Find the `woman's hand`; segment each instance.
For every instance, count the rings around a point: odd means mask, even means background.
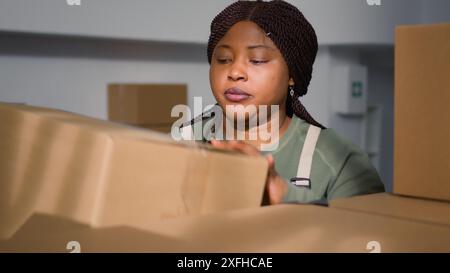
[[[268,161],[269,167],[266,183],[266,192],[268,196],[269,203],[272,205],[281,203],[282,200],[288,189],[287,183],[283,179],[281,176],[279,176],[275,169],[275,162],[271,154],[266,157]],[[215,147],[221,149],[233,151],[237,151],[243,154],[254,156],[261,156],[260,151],[252,145],[245,143],[241,141],[223,141],[211,140],[211,144]]]

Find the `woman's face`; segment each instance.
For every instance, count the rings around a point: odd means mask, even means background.
[[[279,105],[281,113],[285,113],[285,103],[287,96],[288,85],[294,83],[289,77],[288,67],[281,53],[273,42],[257,24],[249,21],[241,21],[232,26],[226,34],[217,44],[212,55],[210,71],[210,84],[214,95],[221,108],[225,110],[227,105],[254,105],[257,107],[260,105]]]

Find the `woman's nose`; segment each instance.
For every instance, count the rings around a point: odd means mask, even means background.
[[[231,80],[235,81],[244,80],[244,81],[247,80],[247,74],[243,65],[238,63],[233,63],[229,71],[228,75],[228,79]]]

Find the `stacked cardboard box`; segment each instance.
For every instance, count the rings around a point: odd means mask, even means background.
[[[394,192],[398,194],[427,198],[450,201],[450,126],[450,108],[448,104],[450,100],[450,81],[449,77],[450,65],[450,24],[410,26],[399,27],[396,32],[395,89],[395,111]]]
[[[331,206],[336,208],[367,213],[371,215],[381,215],[386,217],[400,219],[414,223],[423,223],[429,226],[450,228],[450,160],[450,126],[450,109],[447,105],[450,101],[450,80],[448,76],[450,69],[450,24],[405,26],[398,27],[396,31],[395,68],[395,137],[394,160],[394,194],[384,193],[331,201]],[[417,237],[429,235],[417,233]],[[444,244],[446,238],[442,238]]]
[[[181,104],[187,105],[187,86],[182,84],[108,84],[108,114],[109,120],[149,129],[166,133],[170,133],[172,125],[179,117],[171,117],[171,111],[174,106]]]

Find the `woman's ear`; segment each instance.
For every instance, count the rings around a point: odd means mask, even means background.
[[[295,83],[292,77],[291,79],[290,77],[289,81],[289,85],[292,86],[295,84]]]

